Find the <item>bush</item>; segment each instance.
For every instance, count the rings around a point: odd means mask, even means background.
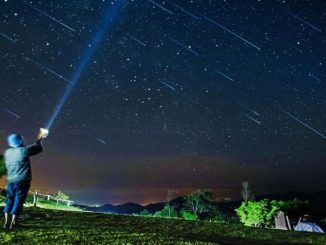
[[[151,216],[151,215],[147,209],[142,210],[139,214],[141,216]]]
[[[55,198],[63,200],[69,200],[70,196],[69,198],[69,195],[66,194],[59,190],[57,194],[56,193]]]
[[[168,204],[166,205],[165,205],[163,209],[159,211],[157,211],[154,215],[154,217],[158,217],[173,218],[177,218],[178,216],[178,214],[176,210],[176,207],[172,205],[172,206]]]
[[[256,226],[261,226],[266,223],[265,217],[268,209],[267,208],[267,203],[268,201],[269,200],[265,199],[258,202],[259,201],[252,201],[242,202],[241,206],[237,209],[235,210],[240,219],[240,220],[244,225],[249,226],[253,226],[258,227]]]
[[[212,221],[216,223],[222,224],[227,223],[226,215],[221,211],[217,208],[213,210],[212,210],[209,216],[208,215],[208,220]]]
[[[242,202],[241,206],[235,210],[240,219],[243,224],[247,226],[264,227],[272,227],[274,223],[274,218],[276,214],[280,211],[288,212],[294,209],[297,209],[307,203],[297,199],[287,201],[279,200],[274,200],[264,199],[260,201],[254,201]]]
[[[194,213],[186,211],[183,211],[182,213],[182,217],[186,220],[198,220],[198,215]]]

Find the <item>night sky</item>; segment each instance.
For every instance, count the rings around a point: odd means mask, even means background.
[[[254,194],[284,193],[290,190],[309,193],[326,190],[326,2],[322,0],[260,0],[216,0],[152,1],[142,0],[126,1],[122,9],[115,9],[115,16],[105,30],[100,30],[105,34],[75,85],[70,82],[83,60],[83,56],[94,44],[94,38],[107,7],[116,8],[118,1],[99,0],[59,1],[27,1],[1,0],[0,5],[1,22],[0,27],[0,151],[6,150],[6,136],[14,131],[24,136],[27,143],[33,143],[40,127],[45,127],[63,93],[73,86],[72,91],[50,130],[50,134],[44,143],[45,151],[32,159],[33,179],[32,189],[37,189],[44,193],[53,193],[61,190],[70,194],[73,201],[91,204],[137,202],[142,204],[166,200],[167,189],[174,189],[176,196],[185,194],[196,188],[212,188],[218,197],[240,198],[241,181],[249,180]]]

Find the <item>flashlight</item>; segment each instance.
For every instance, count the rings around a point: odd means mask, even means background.
[[[46,138],[48,136],[49,130],[48,129],[40,128],[39,134],[38,137],[39,139]]]

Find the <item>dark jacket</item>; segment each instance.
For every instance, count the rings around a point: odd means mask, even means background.
[[[35,143],[30,145],[7,149],[4,154],[5,163],[7,171],[7,183],[14,182],[27,181],[32,179],[31,166],[29,157],[37,154],[43,151],[43,148],[40,140]]]

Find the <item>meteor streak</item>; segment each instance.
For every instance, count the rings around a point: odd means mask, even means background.
[[[192,51],[191,46],[187,46],[184,44],[170,37],[167,38],[176,44],[186,49],[192,53],[197,56],[199,56],[199,54],[193,50]]]
[[[319,135],[323,138],[326,139],[326,136],[310,126],[299,119],[291,114],[281,109],[280,110],[280,111],[287,115],[289,117],[303,125],[314,132]]]
[[[183,12],[192,17],[198,20],[199,20],[199,18],[193,14],[179,6],[180,5],[174,4],[173,3],[174,6]]]
[[[147,45],[143,42],[136,38],[128,34],[129,37],[138,43],[146,47]]]
[[[99,24],[96,30],[95,34],[87,44],[87,45],[80,60],[80,62],[70,80],[72,83],[72,85],[67,87],[54,110],[45,128],[48,129],[51,127],[54,121],[63,107],[80,78],[83,74],[84,71],[102,42],[113,23],[114,20],[118,15],[127,1],[128,0],[121,0],[113,2],[114,4],[109,3],[102,20]]]
[[[26,61],[30,61],[39,66],[43,69],[57,76],[63,80],[67,82],[72,85],[73,83],[66,78],[56,72],[49,68],[30,58],[26,57]]]
[[[223,73],[219,71],[216,71],[216,72],[227,79],[231,81],[234,81],[232,78]]]
[[[96,139],[97,140],[103,144],[106,144],[106,142],[102,139],[89,132],[88,130],[82,129],[82,133],[83,132],[89,136]]]
[[[0,32],[0,34],[1,36],[6,38],[8,40],[14,43],[15,43],[18,41],[14,39],[12,38],[11,38],[5,34]]]
[[[260,117],[260,114],[250,108],[242,103],[238,102],[240,106],[241,106],[245,108],[257,116]]]
[[[314,79],[319,82],[321,82],[321,79],[317,77],[312,73],[307,74]]]
[[[94,135],[95,139],[96,139],[103,144],[105,144],[107,143],[103,140],[95,136]]]
[[[32,5],[25,2],[26,6],[27,5],[31,8],[35,10],[42,15],[49,18],[54,21],[68,29],[75,32],[76,30],[67,25],[55,18],[51,16],[45,12]]]
[[[6,108],[4,108],[4,112],[5,111],[10,114],[17,118],[18,120],[20,117],[20,116]]]
[[[291,47],[292,47],[301,53],[304,53],[302,52],[304,51],[299,48],[295,46],[291,45]]]
[[[245,116],[254,122],[260,125],[262,125],[262,122],[254,118],[247,114],[243,113],[241,114]]]
[[[296,19],[300,21],[313,29],[319,32],[322,32],[322,30],[313,25],[300,17],[297,15],[289,11],[287,11],[287,13]]]
[[[148,1],[150,2],[163,10],[172,15],[173,15],[173,12],[172,12],[161,5],[151,0]]]
[[[260,51],[261,51],[261,48],[250,42],[237,34],[225,27],[218,23],[214,20],[206,16],[203,16],[204,18],[215,25],[219,27],[225,31],[231,34],[241,40],[253,47]]]
[[[164,84],[164,85],[174,91],[177,90],[175,88],[168,84],[162,81],[159,82],[163,84]]]

